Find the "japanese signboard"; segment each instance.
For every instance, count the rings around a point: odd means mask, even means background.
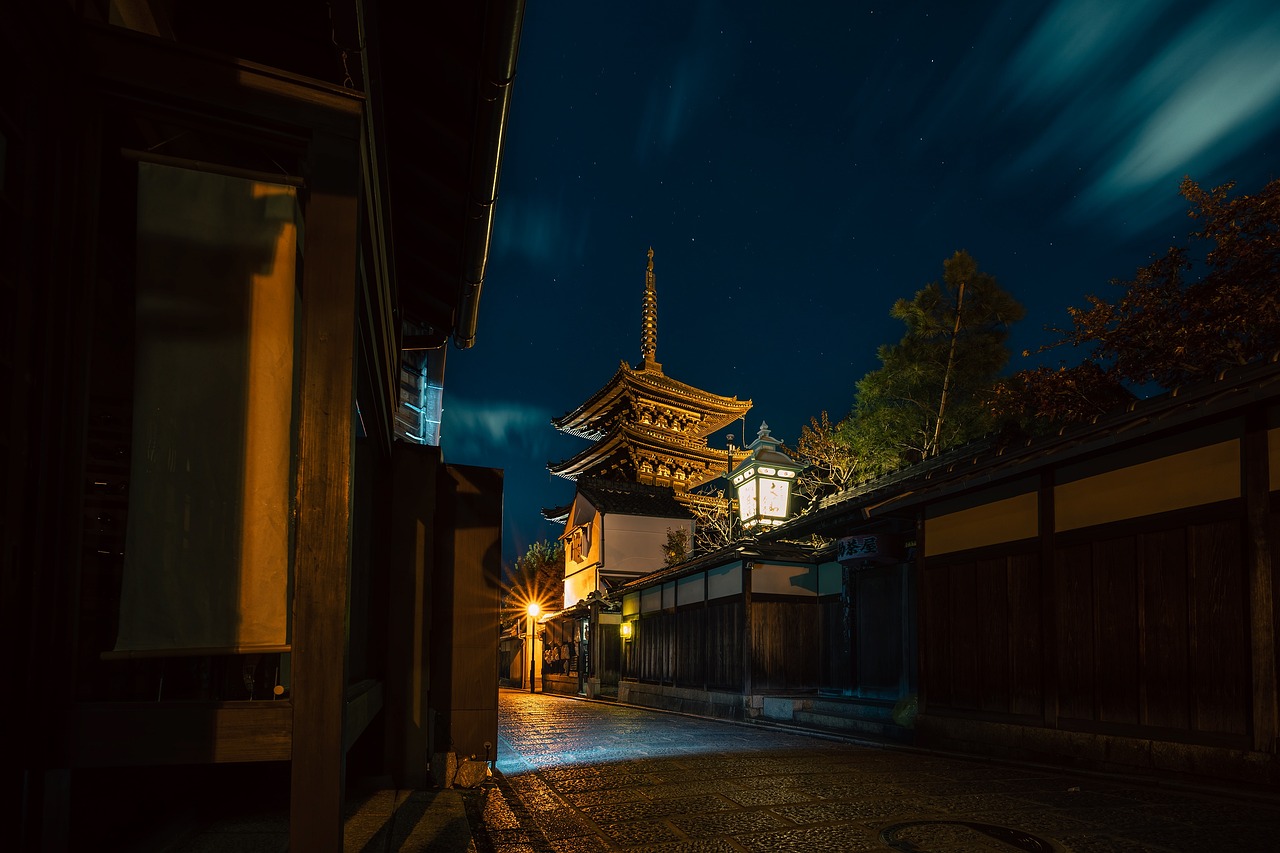
[[[838,540],[836,558],[840,563],[856,563],[860,561],[871,559],[881,562],[898,559],[901,551],[899,539],[892,534],[882,533],[873,533],[861,535],[845,537]]]

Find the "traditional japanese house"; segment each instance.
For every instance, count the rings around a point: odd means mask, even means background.
[[[1,371],[5,408],[0,620],[11,667],[3,805],[9,850],[161,849],[169,820],[188,806],[256,796],[289,814],[288,849],[318,853],[341,850],[347,773],[388,774],[405,787],[424,785],[459,754],[491,757],[496,738],[496,686],[476,689],[473,672],[494,672],[502,476],[496,469],[446,465],[428,419],[396,428],[397,410],[441,382],[441,346],[473,344],[523,7],[519,0],[409,7],[355,0],[309,3],[88,0],[7,6],[0,37],[17,83],[0,92]]]
[[[663,562],[663,550],[670,536],[683,534],[690,542],[695,522],[687,505],[677,499],[672,489],[654,485],[584,476],[578,479],[574,500],[565,514],[565,610],[545,619],[544,656],[552,655],[543,685],[551,691],[592,695],[615,692],[619,670],[616,608],[611,593],[622,584],[648,573]],[[603,624],[615,625],[612,631],[601,630]]]
[[[809,512],[746,542],[656,572],[622,586],[622,701],[746,719],[767,719],[883,737],[912,738],[917,745],[1114,771],[1263,785],[1280,784],[1276,603],[1280,478],[1280,357],[1152,398],[1047,437],[981,441],[827,498]]]
[[[1268,785],[1280,783],[1275,564],[1280,513],[1280,359],[1273,358],[1179,389],[1049,436],[1019,441],[981,441],[828,498],[817,509],[736,548],[657,572],[623,587],[624,672],[619,698],[647,704],[875,734],[876,704],[885,737],[911,725],[917,745],[1113,771]],[[760,567],[816,581],[817,646],[801,631],[790,634],[796,656],[778,655],[761,674],[759,647],[769,642],[756,618],[762,598],[744,576]],[[775,568],[767,549],[816,536],[833,544]],[[786,590],[796,607],[812,585],[807,579]],[[815,647],[826,663],[814,674],[809,660]]]

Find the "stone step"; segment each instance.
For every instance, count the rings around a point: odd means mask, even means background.
[[[793,717],[793,724],[798,726],[861,735],[898,742],[912,742],[913,732],[893,722],[890,716],[882,720],[861,718],[842,714],[836,715],[813,711],[797,710]]]
[[[895,700],[889,700],[866,698],[844,697],[840,698],[814,698],[805,710],[824,715],[892,723]]]

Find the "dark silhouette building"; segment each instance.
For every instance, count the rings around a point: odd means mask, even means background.
[[[12,667],[4,807],[23,850],[107,849],[176,798],[190,802],[259,786],[289,803],[291,850],[338,851],[347,771],[392,775],[400,785],[419,785],[461,755],[494,756],[497,687],[473,673],[495,671],[502,472],[445,465],[429,415],[405,430],[406,415],[442,386],[444,345],[473,345],[523,9],[520,0],[416,6],[363,0],[193,3],[164,0],[67,0],[9,8],[0,35],[13,75],[0,99],[1,377],[5,394],[3,548],[0,552],[0,618]]]

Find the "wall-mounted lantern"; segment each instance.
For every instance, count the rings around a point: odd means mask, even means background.
[[[760,527],[780,525],[786,521],[790,512],[792,488],[797,474],[805,467],[777,449],[781,441],[771,436],[766,423],[762,423],[757,437],[747,448],[753,452],[731,475],[730,480],[737,494],[740,517],[744,530]]]
[[[620,622],[619,632],[622,639],[627,640],[631,639],[633,634],[633,627],[631,622],[627,621]]]

